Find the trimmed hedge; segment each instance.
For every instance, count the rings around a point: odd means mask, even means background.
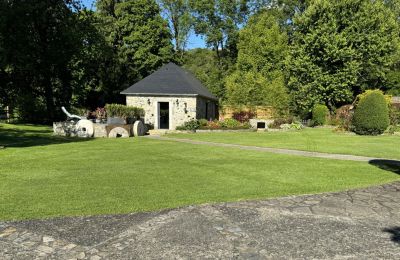
[[[329,110],[327,106],[322,104],[317,104],[313,107],[312,112],[312,120],[314,125],[316,126],[321,125],[325,125],[328,117],[329,115]]]
[[[383,93],[379,90],[370,91],[361,97],[357,106],[354,113],[353,120],[354,132],[361,135],[376,135],[381,134],[388,128],[389,124],[389,111],[387,102]]]
[[[144,111],[142,108],[127,106],[119,104],[106,104],[105,109],[108,117],[118,117],[122,118],[126,120],[136,119],[140,118],[144,116]]]

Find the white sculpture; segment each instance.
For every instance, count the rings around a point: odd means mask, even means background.
[[[94,126],[92,121],[88,120],[84,117],[79,116],[71,114],[64,108],[66,107],[61,107],[62,111],[66,114],[68,120],[74,121],[73,122],[72,133],[79,137],[93,137],[94,133]]]

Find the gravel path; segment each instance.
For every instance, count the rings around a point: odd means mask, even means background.
[[[400,259],[400,181],[390,184],[345,192],[287,197],[275,199],[202,205],[155,212],[108,216],[77,217],[11,222],[0,222],[0,259],[187,259],[233,259]]]
[[[367,162],[375,160],[391,160],[395,161],[395,159],[391,159],[379,158],[362,156],[339,154],[326,153],[318,152],[313,152],[297,150],[276,148],[263,147],[233,144],[229,144],[213,142],[193,140],[189,139],[176,138],[159,136],[153,135],[155,136],[146,136],[145,138],[167,141],[172,141],[192,144],[199,145],[204,145],[222,147],[237,148],[237,149],[258,151],[262,152],[266,152],[279,154],[283,154],[299,156],[311,157],[340,160],[357,161]]]

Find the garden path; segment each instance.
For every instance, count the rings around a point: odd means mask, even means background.
[[[340,160],[355,161],[368,162],[376,160],[390,160],[397,161],[394,159],[390,159],[370,157],[353,155],[316,152],[296,150],[290,149],[274,148],[266,147],[253,146],[234,144],[222,143],[203,141],[194,140],[181,138],[176,138],[153,135],[151,136],[146,136],[145,138],[155,139],[159,140],[168,141],[172,141],[186,143],[198,145],[204,145],[222,147],[235,148],[244,150],[248,150],[281,154],[293,155],[298,156],[312,157],[330,159]]]

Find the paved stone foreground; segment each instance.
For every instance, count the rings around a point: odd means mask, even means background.
[[[365,259],[369,258],[400,259],[400,181],[391,184],[346,192],[315,195],[296,196],[266,200],[192,206],[158,212],[130,214],[111,216],[76,217],[16,222],[0,222],[0,259],[208,259],[288,259]]]

